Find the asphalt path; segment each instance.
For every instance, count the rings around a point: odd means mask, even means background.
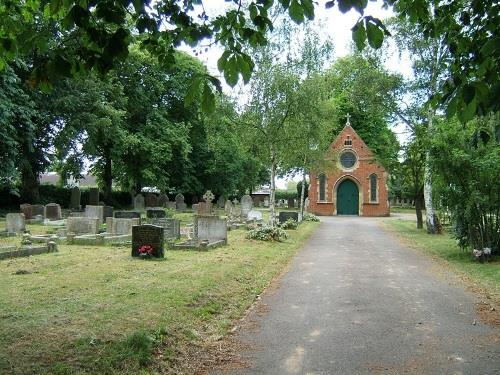
[[[259,374],[500,374],[500,329],[481,323],[475,314],[475,304],[479,300],[457,278],[418,252],[408,248],[392,235],[381,228],[379,219],[352,217],[324,217],[318,229],[295,259],[277,287],[266,292],[259,304],[248,316],[237,337],[246,349],[241,354],[246,366],[230,370],[217,370],[212,373],[231,373],[240,375]]]

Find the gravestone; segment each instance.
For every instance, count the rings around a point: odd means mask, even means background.
[[[164,209],[162,208],[157,207],[153,208],[147,208],[146,210],[146,214],[147,218],[164,218],[166,217],[166,213]]]
[[[145,206],[148,207],[158,207],[158,198],[156,195],[156,194],[151,193],[147,193],[145,199]]]
[[[254,220],[259,221],[263,219],[263,217],[262,212],[255,210],[250,210],[247,216],[248,221],[249,220]]]
[[[220,208],[224,208],[225,206],[225,200],[223,196],[222,195],[220,196],[219,197],[217,201],[217,206]]]
[[[70,233],[78,235],[85,234],[97,234],[99,230],[99,218],[77,217],[68,217],[66,220],[66,229],[67,233]]]
[[[132,233],[132,227],[136,225],[140,225],[140,218],[118,218],[106,217],[106,232],[115,235],[126,235]]]
[[[10,213],[6,214],[6,229],[8,233],[21,233],[25,231],[25,218],[23,213]]]
[[[212,203],[210,202],[201,202],[197,204],[197,214],[200,215],[213,215],[212,207]]]
[[[176,208],[177,211],[182,211],[186,210],[187,206],[185,202],[184,203],[184,198],[183,194],[179,193],[180,194],[177,194],[175,198]]]
[[[95,206],[99,205],[99,189],[97,188],[90,188],[89,191],[89,199],[88,204],[92,206],[92,205]]]
[[[192,204],[192,209],[195,215],[198,214],[198,208],[199,204],[197,202],[196,204]]]
[[[141,195],[143,194],[137,194],[134,199],[134,209],[137,210],[144,210],[145,204],[144,197]]]
[[[167,202],[169,202],[169,199],[167,195],[165,194],[161,194],[158,198],[158,207],[167,207]]]
[[[114,210],[112,206],[103,206],[103,222],[105,222],[107,217],[113,217],[113,212]]]
[[[33,217],[40,216],[44,217],[45,213],[45,206],[43,205],[35,204],[37,205],[32,205],[32,213]]]
[[[20,212],[24,214],[25,219],[28,220],[33,218],[33,208],[31,204],[21,204],[20,207]]]
[[[294,208],[294,199],[292,198],[288,198],[288,208]]]
[[[269,197],[265,197],[264,200],[264,207],[268,208],[270,205],[270,201]]]
[[[79,187],[76,186],[71,189],[71,190],[70,208],[73,209],[80,210],[81,208],[81,192],[79,188]]]
[[[207,241],[212,242],[223,241],[227,242],[227,219],[222,219],[216,216],[196,216],[195,219],[195,237],[200,241]]]
[[[168,201],[166,205],[169,210],[176,210],[176,202],[174,201]]]
[[[243,195],[241,199],[241,214],[243,217],[247,217],[249,211],[252,210],[253,206],[253,201],[250,195]]]
[[[310,201],[308,197],[307,197],[304,202],[304,211],[306,211],[307,212],[309,207]]]
[[[233,213],[233,207],[232,202],[228,199],[225,203],[224,209],[227,216],[231,216]]]
[[[150,246],[152,249],[149,255],[153,257],[162,258],[164,257],[164,228],[160,226],[146,224],[144,225],[136,225],[132,227],[132,256],[135,257],[147,256],[149,254],[141,254],[141,248],[144,250],[146,246]]]
[[[99,224],[100,226],[103,222],[104,212],[104,206],[86,205],[85,210],[85,217],[90,218],[95,218],[99,219]]]
[[[238,205],[239,203],[239,202],[237,198],[234,198],[232,202],[234,206],[235,205]]]
[[[163,227],[164,229],[164,237],[170,239],[179,239],[180,237],[180,221],[176,219],[168,218],[156,218],[151,220],[151,224]]]
[[[299,217],[298,212],[285,211],[281,211],[279,214],[279,223],[281,224],[285,223],[288,219],[292,219],[296,221],[297,222],[299,222]]]
[[[114,217],[117,218],[129,219],[136,218],[140,219],[141,217],[141,213],[136,211],[115,211],[114,213]]]
[[[44,217],[49,220],[61,220],[62,218],[61,208],[59,204],[54,203],[50,203],[46,205],[45,204],[44,213]]]

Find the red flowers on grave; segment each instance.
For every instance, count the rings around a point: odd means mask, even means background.
[[[140,247],[139,246],[138,252],[140,256],[149,257],[154,256],[154,250],[153,246],[148,244],[145,244]]]

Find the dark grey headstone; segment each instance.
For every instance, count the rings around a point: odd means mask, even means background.
[[[166,217],[166,213],[164,209],[156,207],[157,208],[147,208],[146,210],[146,214],[147,218],[164,218]]]
[[[62,218],[61,208],[59,204],[54,203],[50,203],[45,206],[44,215],[45,218],[51,220],[61,220]]]
[[[139,250],[142,246],[147,245],[152,246],[153,250],[152,256],[159,258],[164,258],[164,228],[160,226],[147,224],[145,225],[132,226],[132,257],[140,257],[141,255]]]
[[[71,189],[71,191],[70,208],[80,210],[81,208],[81,192],[79,188],[79,187],[76,186]]]
[[[167,206],[167,202],[169,202],[169,199],[167,195],[165,194],[161,194],[158,198],[158,207],[165,207]]]
[[[151,220],[151,224],[163,227],[164,229],[164,237],[166,238],[175,239],[179,239],[180,237],[180,221],[176,219],[168,218],[154,218],[152,219]]]
[[[224,208],[225,206],[225,200],[223,196],[222,195],[220,196],[219,197],[217,201],[217,206],[220,208]]]
[[[98,206],[99,204],[99,189],[97,188],[90,188],[89,191],[89,199],[88,203],[89,205]]]
[[[38,205],[32,205],[32,213],[33,217],[37,216],[39,215],[44,216],[45,211],[45,207],[46,206],[37,204]]]
[[[288,211],[281,211],[279,214],[279,223],[281,224],[285,223],[288,219],[292,219],[298,222],[299,220],[298,212]]]
[[[20,207],[20,212],[23,213],[26,220],[32,219],[34,215],[33,214],[33,206],[30,204],[21,204]],[[43,213],[42,214],[43,216]]]
[[[180,193],[176,195],[175,200],[176,206],[176,210],[181,211],[185,210],[187,207],[187,206],[184,201],[184,196]]]
[[[148,207],[158,207],[158,198],[156,195],[156,194],[151,193],[147,193],[145,199],[145,206]]]
[[[113,217],[113,212],[114,210],[112,206],[103,206],[103,222],[105,222],[107,217]]]
[[[129,219],[134,218],[141,218],[141,213],[136,211],[115,211],[114,213],[114,217],[117,218],[125,218]]]
[[[145,200],[142,194],[137,194],[134,199],[134,209],[137,210],[143,210],[145,206]]]

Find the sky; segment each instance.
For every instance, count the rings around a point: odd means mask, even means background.
[[[323,0],[320,5],[315,7],[315,18],[312,22],[313,26],[321,36],[333,42],[334,48],[334,59],[348,55],[350,51],[352,43],[351,34],[351,29],[355,24],[360,16],[354,9],[345,14],[341,13],[336,6],[330,9],[325,9]],[[186,47],[182,49],[194,55],[197,50],[197,56],[208,68],[211,74],[221,79],[223,85],[223,89],[227,94],[235,96],[245,92],[245,88],[242,84],[233,89],[226,85],[217,68],[217,61],[222,53],[222,49],[217,46],[211,46],[206,52],[202,42],[201,47],[196,50]],[[406,77],[411,77],[412,72],[410,62],[407,56],[401,56],[397,53],[393,43],[389,42],[389,46],[384,48],[388,48],[388,57],[384,63],[387,69],[394,72],[399,73]],[[394,15],[390,9],[382,9],[382,1],[369,1],[364,15],[369,15],[384,20]],[[211,16],[219,14],[229,7],[233,6],[232,3],[222,0],[210,0],[204,2],[204,8],[208,15]],[[406,143],[407,137],[405,126],[401,123],[393,127],[393,129],[402,144]],[[286,179],[278,179],[277,184],[277,188],[284,189],[286,185]],[[299,175],[293,179],[295,180],[299,179]]]

